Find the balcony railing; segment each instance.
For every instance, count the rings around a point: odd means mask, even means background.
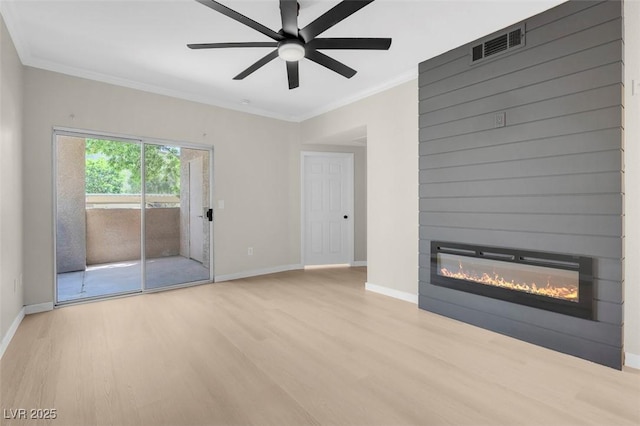
[[[86,194],[86,209],[101,208],[129,208],[140,209],[141,194]],[[179,196],[170,194],[145,194],[145,201],[147,206],[160,207],[180,207],[180,200]]]

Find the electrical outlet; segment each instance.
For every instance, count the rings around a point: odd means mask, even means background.
[[[253,254],[253,247],[249,247],[247,252],[249,256],[252,256]]]
[[[494,127],[497,128],[504,127],[506,124],[506,114],[505,112],[495,113],[494,123]]]
[[[14,280],[14,285],[13,292],[16,293],[17,291],[18,280],[16,277]]]

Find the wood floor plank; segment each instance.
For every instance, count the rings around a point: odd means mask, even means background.
[[[0,363],[0,408],[6,410],[20,408],[56,408],[58,417],[54,420],[22,420],[0,419],[2,425],[461,425],[640,425],[640,372],[628,369],[621,372],[423,311],[413,304],[365,291],[366,268],[336,268],[289,272],[120,299],[76,305],[25,317]]]

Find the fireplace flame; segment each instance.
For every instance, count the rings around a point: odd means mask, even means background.
[[[456,272],[451,271],[446,268],[440,268],[440,275],[451,278],[462,280],[470,281],[486,285],[515,290],[538,295],[576,302],[578,301],[578,287],[574,286],[554,286],[548,279],[546,284],[540,285],[536,283],[517,282],[513,280],[508,281],[494,272],[493,275],[486,273],[481,274],[465,272],[460,262],[460,269]]]

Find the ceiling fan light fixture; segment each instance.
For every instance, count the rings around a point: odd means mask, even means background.
[[[300,6],[296,0],[279,0],[282,29],[277,32],[214,0],[195,0],[203,5],[232,19],[268,37],[274,41],[205,43],[187,44],[189,49],[250,48],[271,48],[271,51],[232,79],[242,80],[278,57],[285,61],[289,90],[299,87],[300,68],[299,61],[305,58],[346,78],[352,78],[357,71],[319,51],[324,49],[341,50],[389,50],[392,38],[356,38],[350,37],[318,38],[318,36],[375,0],[343,0],[307,25],[300,29],[298,17]]]
[[[303,44],[299,40],[291,39],[289,40],[285,40],[279,43],[278,48],[278,54],[280,58],[288,62],[296,62],[304,58],[305,54],[305,49]]]

